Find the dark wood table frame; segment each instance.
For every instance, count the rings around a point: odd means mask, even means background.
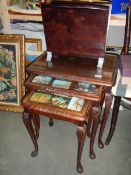
[[[87,105],[83,108],[85,108],[82,113],[84,113],[80,115],[84,117],[80,117],[79,118],[78,113],[76,117],[74,112],[74,115],[72,111],[71,110],[72,115],[68,115],[67,113],[59,111],[54,110],[56,109],[51,109],[51,107],[48,108],[48,107],[42,104],[36,103],[33,104],[27,100],[27,97],[25,97],[25,99],[23,101],[24,110],[23,115],[23,121],[28,131],[34,145],[35,150],[31,153],[32,158],[33,157],[37,156],[38,152],[38,145],[37,141],[39,137],[40,123],[40,118],[39,116],[40,114],[50,118],[51,119],[55,119],[62,120],[66,121],[71,122],[77,125],[76,135],[77,135],[78,140],[78,144],[77,163],[77,170],[80,174],[81,173],[83,172],[83,168],[81,162],[81,157],[85,139],[86,135],[89,136],[89,134],[91,135],[90,144],[90,157],[95,157],[94,148],[94,143],[98,125],[99,121],[100,113],[99,108],[94,104],[91,103],[93,102],[89,102],[88,107]],[[88,118],[91,120],[93,120],[93,125],[91,131],[91,133],[89,133],[89,131],[90,125],[89,127],[87,126],[91,123],[88,123]]]
[[[115,84],[116,74],[117,76],[118,60],[118,55],[114,54],[106,54],[105,56],[105,60],[103,68],[102,78],[97,78],[95,77],[97,64],[97,60],[92,59],[88,59],[86,63],[85,59],[83,62],[85,62],[82,65],[81,61],[82,62],[81,58],[76,60],[70,64],[70,60],[67,59],[67,57],[62,57],[55,60],[51,64],[47,63],[46,62],[46,52],[45,54],[39,57],[38,60],[26,69],[29,74],[35,74],[46,75],[48,76],[53,75],[53,77],[66,79],[70,81],[76,81],[93,83],[93,84],[105,87],[105,96],[102,101],[101,96],[99,93],[97,96],[91,95],[84,96],[85,99],[96,101],[98,102],[98,106],[102,105],[103,101],[105,101],[105,105],[104,112],[102,118],[100,130],[98,140],[98,145],[100,148],[104,148],[104,145],[102,141],[102,138],[106,122],[109,114],[113,96],[112,97],[111,90],[112,86]],[[77,69],[80,70],[80,66],[82,71],[77,73]],[[45,87],[40,87],[40,91],[41,90],[45,89]],[[29,88],[28,84],[24,84]],[[72,90],[69,94],[73,94]],[[66,67],[61,67],[61,65],[63,65]],[[48,86],[46,89],[49,90]]]
[[[94,142],[96,135],[98,124],[101,123],[98,139],[98,146],[103,149],[104,145],[102,139],[103,134],[106,123],[110,110],[112,99],[111,89],[115,82],[116,75],[117,69],[117,55],[109,54],[105,55],[105,60],[102,74],[102,78],[96,78],[95,76],[96,72],[97,60],[90,59],[88,60],[83,60],[83,64],[81,59],[76,59],[74,63],[69,59],[62,57],[57,59],[57,57],[52,59],[52,63],[46,62],[46,54],[42,54],[35,62],[28,66],[26,70],[30,77],[32,75],[43,75],[52,76],[56,78],[65,79],[70,81],[85,82],[93,83],[93,84],[104,87],[103,92],[97,95],[84,95],[85,99],[92,102],[90,117],[88,118],[88,122],[84,120],[81,123],[78,119],[75,122],[71,119],[68,121],[77,124],[77,130],[76,134],[78,139],[78,143],[77,166],[77,172],[84,172],[81,163],[81,156],[85,138],[86,132],[88,137],[90,137],[90,158],[94,159],[96,157],[93,146],[94,146]],[[38,154],[38,146],[37,142],[39,135],[40,124],[39,113],[50,118],[50,126],[54,118],[62,120],[62,117],[58,117],[57,112],[55,115],[49,111],[47,113],[46,108],[41,107],[39,109],[37,105],[32,107],[30,103],[26,103],[22,102],[24,107],[23,120],[26,127],[34,144],[35,148],[31,155],[34,157]],[[51,88],[48,87],[34,86],[33,85],[29,86],[28,82],[24,82],[29,92],[38,89],[42,91],[51,91]],[[103,101],[105,101],[105,106],[103,114],[101,121],[100,120],[100,116],[102,108]],[[74,95],[74,91],[65,91],[64,94],[68,93],[68,95]],[[79,93],[75,93],[80,97],[82,95]],[[63,94],[61,90],[56,91]],[[64,65],[64,68],[59,65]]]

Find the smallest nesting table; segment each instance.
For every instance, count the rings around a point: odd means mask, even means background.
[[[22,104],[24,107],[23,120],[26,127],[29,133],[35,148],[35,149],[31,154],[32,158],[33,157],[37,156],[38,152],[38,145],[37,141],[39,136],[40,122],[39,114],[40,116],[40,114],[51,119],[56,119],[71,122],[75,124],[77,124],[77,129],[76,133],[78,140],[78,144],[77,163],[77,171],[81,173],[83,172],[83,168],[81,164],[81,159],[82,151],[86,135],[87,131],[88,120],[90,116],[94,116],[95,117],[99,116],[99,111],[96,110],[96,108],[92,108],[92,102],[88,100],[84,100],[83,103],[81,110],[77,111],[61,107],[57,107],[56,102],[58,97],[63,99],[63,97],[58,96],[47,93],[36,92],[33,91],[24,97]],[[52,100],[54,104],[52,105],[50,101],[46,103],[38,102],[40,101],[35,100],[36,96],[40,95],[45,97],[45,94],[49,96],[54,96],[51,98],[56,100]],[[94,154],[93,147],[95,136],[95,130],[96,129],[92,130],[92,136],[90,142],[91,147],[90,148],[91,154]],[[69,97],[67,100],[69,102],[73,99]]]

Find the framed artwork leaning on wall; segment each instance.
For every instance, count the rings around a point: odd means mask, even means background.
[[[26,52],[31,51],[42,51],[42,40],[41,39],[33,38],[25,38],[25,50]]]
[[[22,106],[21,105],[21,100],[25,93],[24,83],[25,77],[25,55],[24,57],[25,52],[24,35],[14,34],[0,34],[0,110],[12,111],[17,112],[22,112],[23,110]]]
[[[41,39],[33,38],[25,38],[25,66],[27,66],[33,61],[40,55],[42,54],[42,41]]]

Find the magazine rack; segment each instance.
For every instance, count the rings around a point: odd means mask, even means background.
[[[25,83],[28,92],[22,102],[23,108],[24,106],[23,120],[34,144],[35,148],[31,155],[35,157],[38,153],[38,146],[37,141],[39,136],[40,122],[39,115],[42,114],[52,120],[55,119],[71,122],[77,125],[78,150],[77,159],[77,172],[84,172],[81,163],[81,156],[86,134],[90,137],[90,157],[95,159],[95,155],[93,147],[97,129],[100,118],[101,107],[105,99],[105,108],[102,120],[98,141],[99,147],[103,148],[102,137],[107,117],[110,110],[110,106],[112,101],[112,96],[110,92],[112,86],[114,85],[115,81],[117,65],[117,57],[118,56],[104,53],[108,25],[109,11],[109,7],[97,5],[90,5],[87,3],[74,3],[65,4],[67,3],[53,3],[47,4],[41,4],[45,34],[47,46],[47,52],[40,56],[25,69],[29,75],[29,76]],[[98,61],[99,57],[104,57],[104,63],[102,68],[98,67]],[[99,30],[97,30],[96,24],[99,20]],[[94,18],[94,22],[90,19]]]

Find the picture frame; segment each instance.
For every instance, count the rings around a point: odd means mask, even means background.
[[[33,51],[31,52],[38,51],[42,51],[42,40],[41,39],[33,38],[25,38],[25,50],[26,54],[28,51]]]
[[[25,52],[24,35],[18,34],[0,34],[0,110],[10,111],[17,112],[21,112],[23,111],[23,107],[21,105],[21,101],[25,93],[24,83],[25,77]]]
[[[42,52],[42,41],[41,39],[33,38],[25,38],[25,66],[28,66],[31,62],[35,60],[35,58],[39,56]]]

